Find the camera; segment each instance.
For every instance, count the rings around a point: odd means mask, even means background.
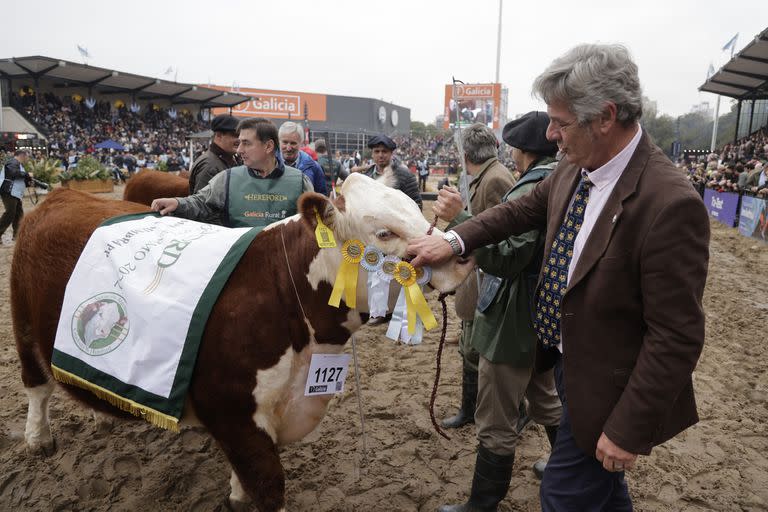
[[[34,187],[47,190],[50,188],[49,185],[32,177],[28,177],[25,179],[25,183],[27,187]]]

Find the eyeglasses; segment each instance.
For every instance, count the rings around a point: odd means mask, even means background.
[[[571,126],[577,124],[577,120],[575,119],[571,121],[567,122],[563,122],[555,119],[550,119],[550,125],[554,130],[561,131],[565,131]]]

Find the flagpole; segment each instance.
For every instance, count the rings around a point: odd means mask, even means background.
[[[715,110],[712,135],[710,148],[710,152],[715,152],[717,134],[719,117],[719,113],[720,101],[721,97],[718,93]],[[736,41],[738,34],[729,42],[730,46],[730,59],[732,59],[734,53]],[[737,121],[736,132],[738,136],[738,118]]]

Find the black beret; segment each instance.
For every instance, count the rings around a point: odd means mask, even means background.
[[[211,128],[213,132],[237,132],[237,129],[239,122],[235,117],[225,114],[215,116],[211,124]]]
[[[546,139],[546,131],[550,120],[546,112],[532,111],[506,124],[502,133],[502,139],[509,145],[523,151],[532,153],[543,156],[554,156],[558,150],[557,143]]]
[[[397,146],[393,140],[387,136],[383,134],[379,134],[371,138],[368,143],[368,148],[374,148],[375,146],[382,145],[388,149],[393,151]]]

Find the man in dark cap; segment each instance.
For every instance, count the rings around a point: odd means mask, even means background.
[[[208,150],[194,161],[189,178],[190,194],[194,194],[207,185],[213,176],[226,169],[239,165],[236,155],[239,142],[237,129],[239,120],[230,115],[223,114],[215,117],[211,124],[213,135]]]
[[[372,150],[374,165],[360,172],[374,179],[384,182],[388,186],[400,190],[412,199],[422,209],[422,201],[416,178],[406,167],[393,157],[393,152],[397,145],[391,138],[382,133],[371,138],[368,143],[368,147]],[[377,272],[369,273],[368,283],[369,325],[376,325],[386,323],[388,312],[388,294],[390,283],[378,277]]]
[[[475,252],[477,264],[484,271],[471,329],[471,346],[479,353],[477,406],[475,416],[479,446],[469,502],[463,504],[442,506],[440,512],[458,512],[495,510],[506,494],[510,484],[517,442],[519,438],[518,422],[521,402],[528,398],[530,419],[544,426],[550,443],[554,444],[562,409],[555,387],[552,370],[539,374],[533,372],[536,337],[532,324],[530,307],[543,254],[544,233],[534,230],[510,238],[496,245],[490,245]],[[531,112],[505,125],[503,140],[512,147],[513,160],[522,177],[504,196],[502,201],[512,200],[528,193],[554,169],[557,146],[545,137],[549,118],[545,112]],[[461,209],[461,199],[457,192],[443,188],[435,207],[435,213],[442,218],[456,217],[454,225],[470,217]],[[542,460],[533,466],[540,479],[546,462]]]
[[[417,203],[420,209],[423,205],[416,177],[397,159],[392,157],[397,145],[391,138],[381,133],[371,138],[368,143],[368,147],[372,150],[374,165],[362,172],[372,178],[382,180],[389,186],[402,191]]]

